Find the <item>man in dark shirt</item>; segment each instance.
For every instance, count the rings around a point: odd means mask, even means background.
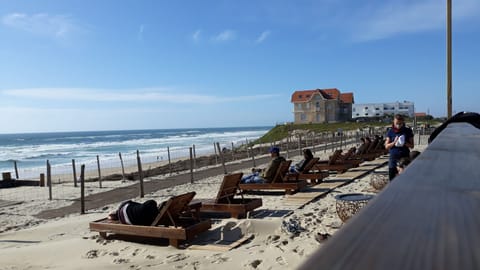
[[[413,133],[411,129],[405,126],[404,119],[403,115],[395,115],[392,127],[389,129],[386,136],[385,147],[389,152],[389,179],[391,180],[398,174],[397,167],[397,162],[403,157],[409,157],[410,149],[414,147]]]
[[[284,157],[280,156],[280,149],[277,147],[271,147],[269,151],[271,156],[271,160],[267,167],[263,169],[259,169],[255,168],[252,169],[253,174],[242,177],[242,183],[269,183],[273,181],[276,173],[282,161],[286,161]]]

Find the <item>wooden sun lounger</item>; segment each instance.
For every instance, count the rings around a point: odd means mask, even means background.
[[[288,161],[283,161],[280,165],[272,182],[268,183],[245,183],[239,184],[240,189],[245,191],[246,190],[285,190],[285,194],[291,194],[303,189],[307,186],[307,182],[304,180],[288,181],[287,174],[289,170],[292,160],[286,160]]]
[[[322,171],[326,170],[327,171],[336,171],[340,173],[342,173],[351,168],[355,166],[354,165],[349,163],[342,163],[339,160],[341,157],[342,150],[338,150],[334,151],[333,155],[330,156],[328,160],[319,161],[315,164],[314,168],[317,170]]]
[[[197,199],[192,202],[201,202],[200,212],[229,212],[232,218],[246,217],[248,212],[262,206],[262,198],[244,198],[243,194],[240,190],[239,185],[243,175],[243,173],[234,173],[236,174],[225,175],[222,183],[215,199]],[[236,194],[240,196],[240,198],[235,198]]]
[[[316,184],[322,181],[322,179],[328,176],[328,172],[320,171],[316,171],[314,170],[314,166],[316,165],[319,160],[319,158],[313,158],[306,164],[302,172],[298,173],[294,173],[288,172],[287,177],[288,181],[297,180],[310,180],[309,184]]]
[[[200,220],[197,211],[201,206],[201,204],[189,204],[195,195],[195,192],[188,193],[173,197],[159,205],[159,213],[151,226],[147,226],[123,224],[116,220],[111,220],[106,218],[89,223],[90,230],[99,232],[100,237],[107,238],[107,233],[158,238],[165,238],[169,239],[169,244],[177,248],[179,247],[179,242],[183,240],[190,240],[200,233],[208,230],[211,226],[211,220]],[[191,209],[192,207],[197,209]]]

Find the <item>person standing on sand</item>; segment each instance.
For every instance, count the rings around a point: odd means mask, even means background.
[[[389,152],[389,176],[390,182],[398,173],[397,168],[397,164],[399,160],[403,157],[409,157],[410,149],[414,147],[413,133],[411,129],[405,126],[404,119],[402,115],[396,114],[394,118],[392,127],[389,129],[386,135],[385,147]]]
[[[253,174],[246,176],[242,177],[242,183],[269,183],[273,181],[276,173],[282,161],[286,161],[284,157],[280,156],[280,149],[277,147],[271,147],[269,151],[271,156],[271,160],[267,167],[263,169],[259,169],[255,168],[252,169]]]

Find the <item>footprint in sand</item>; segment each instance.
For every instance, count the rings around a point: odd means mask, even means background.
[[[227,257],[223,257],[222,254],[214,254],[212,257],[213,260],[210,262],[213,263],[217,264],[225,262],[231,259]]]
[[[98,256],[103,256],[109,253],[105,250],[97,250],[93,249],[95,250],[90,250],[84,255],[81,257],[88,259],[94,259],[100,257]]]
[[[60,233],[58,234],[54,234],[49,236],[48,238],[49,240],[53,240],[62,236],[66,234],[64,233]]]
[[[115,258],[113,261],[114,264],[125,264],[130,262],[130,260],[129,259],[121,258]]]
[[[302,249],[298,246],[296,247],[292,250],[293,252],[299,254],[297,255],[303,256],[304,254],[304,249]]]
[[[269,244],[277,242],[280,238],[280,236],[278,235],[269,235],[266,240],[265,243],[265,244],[269,245]]]
[[[171,263],[175,262],[182,261],[190,257],[184,254],[174,254],[172,255],[167,256],[165,260],[163,260],[167,263]]]
[[[258,260],[254,260],[249,262],[244,266],[248,267],[249,266],[253,268],[254,269],[256,269],[262,262],[262,260],[256,259]]]
[[[276,258],[276,262],[281,265],[287,265],[287,262],[285,258],[281,256],[280,256]]]
[[[155,258],[155,256],[151,255],[146,255],[145,259],[152,260],[156,259]]]
[[[140,249],[136,249],[132,252],[132,256],[135,256],[139,253]]]

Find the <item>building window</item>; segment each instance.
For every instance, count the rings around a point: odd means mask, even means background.
[[[375,107],[375,110],[379,110],[381,109],[377,107],[376,109]]]
[[[306,108],[307,110],[310,109],[310,103],[306,103]]]
[[[316,108],[319,109],[320,109],[320,102],[317,101],[316,104]]]
[[[365,110],[368,110],[368,107],[364,107]]]
[[[359,116],[361,114],[357,113],[356,112],[356,116]]]
[[[306,115],[307,114],[304,113],[300,114],[300,119],[301,121],[305,121],[306,119]]]
[[[303,96],[301,95],[297,96],[301,99]]]

